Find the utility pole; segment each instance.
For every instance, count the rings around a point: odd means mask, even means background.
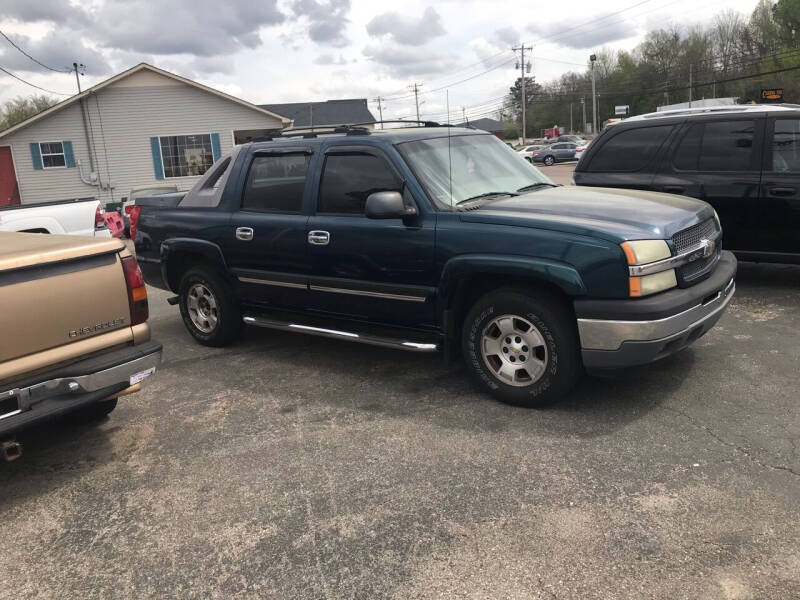
[[[586,133],[586,106],[585,97],[581,97],[582,114],[583,132],[584,133]]]
[[[569,130],[571,134],[573,131],[573,104],[574,103],[570,102],[570,126]]]
[[[522,134],[523,144],[525,144],[527,131],[526,122],[527,103],[526,86],[526,80],[525,73],[530,73],[531,67],[530,62],[526,63],[525,58],[525,51],[528,50],[532,52],[532,46],[527,47],[523,44],[518,47],[511,48],[515,52],[520,51],[520,60],[515,67],[520,69],[521,77],[521,97],[522,119]]]
[[[95,173],[95,168],[94,161],[91,149],[90,139],[85,108],[82,98],[79,101],[83,123],[88,156],[89,156],[90,168],[91,173]],[[79,68],[84,68],[84,65],[73,62],[73,69],[75,73],[78,92],[78,95],[82,94],[79,77]]]
[[[375,100],[377,101],[378,105],[379,112],[379,116],[381,123],[381,129],[383,129],[384,128],[383,123],[382,110],[382,106],[381,101],[382,103],[382,99],[379,95]]]
[[[468,126],[469,126],[469,121],[466,115],[465,107],[462,106],[462,112],[464,120],[465,125]]]
[[[690,62],[689,67],[689,107],[691,108],[693,97],[693,88],[692,90],[693,83],[693,66]]]
[[[596,54],[592,54],[590,57],[591,68],[592,84],[592,131],[593,135],[597,135],[597,112],[596,91],[595,66],[596,58],[597,60]]]
[[[413,90],[415,97],[416,113],[417,121],[420,121],[419,105],[418,96],[418,89],[421,84],[420,84],[415,83],[408,87]]]

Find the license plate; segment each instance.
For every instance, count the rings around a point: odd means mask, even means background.
[[[130,384],[131,386],[139,383],[145,379],[151,376],[155,373],[157,367],[151,367],[151,368],[138,372],[130,376]]]

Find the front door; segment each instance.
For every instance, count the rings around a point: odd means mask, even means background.
[[[308,251],[312,272],[309,280],[311,306],[315,311],[336,316],[405,327],[428,328],[434,326],[434,275],[435,215],[420,212],[417,216],[404,219],[367,219],[364,214],[365,201],[372,192],[395,190],[403,193],[407,203],[419,204],[413,199],[397,169],[385,154],[371,146],[332,146],[326,152],[317,196],[316,213],[308,222]]]
[[[762,217],[759,204],[759,190],[761,175],[761,142],[763,135],[763,119],[746,118],[741,119],[698,121],[690,119],[681,132],[671,156],[653,181],[653,190],[695,197],[712,205],[719,215],[723,230],[723,245],[726,249],[745,251],[758,249]]]
[[[301,148],[284,148],[277,152],[258,152],[253,156],[248,168],[239,208],[233,212],[226,241],[225,255],[230,269],[238,280],[239,292],[245,304],[263,305],[273,308],[302,310],[306,305],[308,272],[306,235],[307,215],[303,215],[303,201],[306,190],[306,181],[312,156],[309,150]]]
[[[4,146],[0,148],[0,207],[5,206],[14,206],[20,204],[20,199],[19,190],[10,147]]]
[[[764,167],[761,183],[761,196],[760,201],[762,226],[759,233],[759,245],[762,252],[792,253],[796,254],[800,253],[800,118],[775,118],[768,121],[766,142],[764,146]]]

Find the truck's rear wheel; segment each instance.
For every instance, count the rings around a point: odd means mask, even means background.
[[[469,367],[481,387],[503,402],[530,407],[544,406],[558,400],[572,389],[581,373],[577,339],[574,324],[568,312],[554,295],[533,291],[506,289],[488,294],[476,302],[465,319],[462,339],[464,355]]]
[[[224,280],[212,269],[203,266],[190,268],[181,279],[179,291],[181,316],[188,331],[200,344],[217,347],[228,345],[238,337],[242,327],[241,312],[237,302]]]

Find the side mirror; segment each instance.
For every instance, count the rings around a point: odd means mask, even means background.
[[[407,206],[404,201],[401,193],[394,191],[383,191],[373,193],[368,196],[365,205],[365,214],[367,218],[376,219],[392,219],[413,216],[417,214],[417,209],[413,206]]]

